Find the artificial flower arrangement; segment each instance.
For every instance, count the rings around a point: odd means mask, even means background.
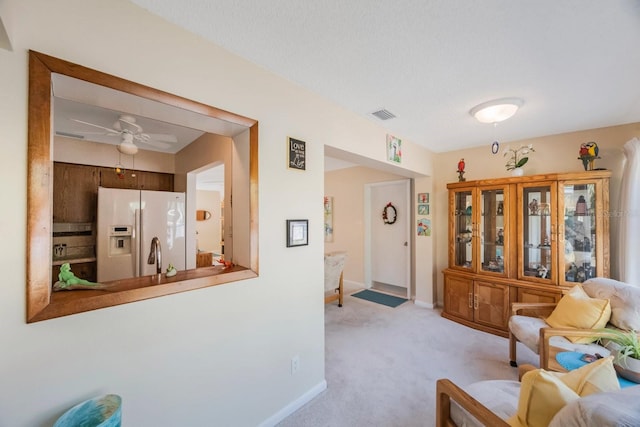
[[[524,166],[528,162],[529,158],[527,155],[531,152],[535,152],[531,144],[527,145],[523,145],[516,149],[509,149],[504,153],[504,157],[509,156],[509,159],[506,164],[506,169],[509,171]]]

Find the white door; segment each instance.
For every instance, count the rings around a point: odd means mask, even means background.
[[[385,285],[391,285],[407,289],[407,297],[410,298],[410,253],[411,249],[410,234],[411,211],[410,196],[410,180],[405,180],[371,184],[367,185],[365,190],[366,216],[368,222],[367,231],[365,235],[365,262],[369,267],[370,275],[364,279],[369,287],[375,282]],[[386,212],[386,221],[382,216]]]

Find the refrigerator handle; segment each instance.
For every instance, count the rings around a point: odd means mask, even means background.
[[[140,277],[142,269],[141,265],[142,259],[141,255],[142,229],[142,214],[141,209],[136,209],[135,212],[134,223],[135,221],[134,228],[135,237],[134,246],[134,254],[135,252],[134,261],[134,277]]]

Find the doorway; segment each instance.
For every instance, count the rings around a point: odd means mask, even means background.
[[[367,184],[365,184],[365,233],[364,237],[365,259],[365,284],[367,288],[372,288],[387,292],[404,294],[409,300],[411,297],[411,277],[410,273],[411,245],[411,235],[410,226],[412,222],[412,216],[410,192],[411,183],[409,179]]]
[[[203,267],[208,267],[219,264],[219,260],[224,257],[224,195],[225,184],[224,180],[225,168],[223,163],[217,162],[198,169],[195,173],[196,177],[196,224],[195,229],[196,237],[196,268]]]

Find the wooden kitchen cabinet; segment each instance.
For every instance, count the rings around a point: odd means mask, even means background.
[[[452,183],[447,185],[449,193],[449,266],[444,271],[444,305],[443,316],[475,328],[500,335],[506,335],[511,302],[557,302],[565,291],[591,277],[609,277],[609,222],[607,214],[609,207],[609,171],[587,171],[578,173],[550,174]]]
[[[137,188],[142,190],[161,191],[174,191],[174,174],[142,171],[141,171],[136,174],[138,179]]]
[[[99,172],[97,167],[88,166],[57,162],[53,163],[53,222],[75,223],[80,222],[95,222],[97,209],[97,190],[99,183]]]
[[[140,171],[127,171],[121,179],[112,168],[91,166],[57,162],[53,162],[53,222],[71,223],[86,222],[95,222],[97,211],[97,194],[99,186],[111,188],[140,189],[159,191],[174,191],[174,175],[167,173]]]
[[[125,173],[120,176],[112,168],[100,167],[100,186],[108,188],[137,189],[141,190],[164,191],[174,191],[174,178],[173,174],[165,173],[133,170],[125,170]]]
[[[114,168],[100,167],[100,186],[108,188],[135,189],[137,189],[137,172],[134,177],[131,170],[126,170],[120,175],[115,172]]]

